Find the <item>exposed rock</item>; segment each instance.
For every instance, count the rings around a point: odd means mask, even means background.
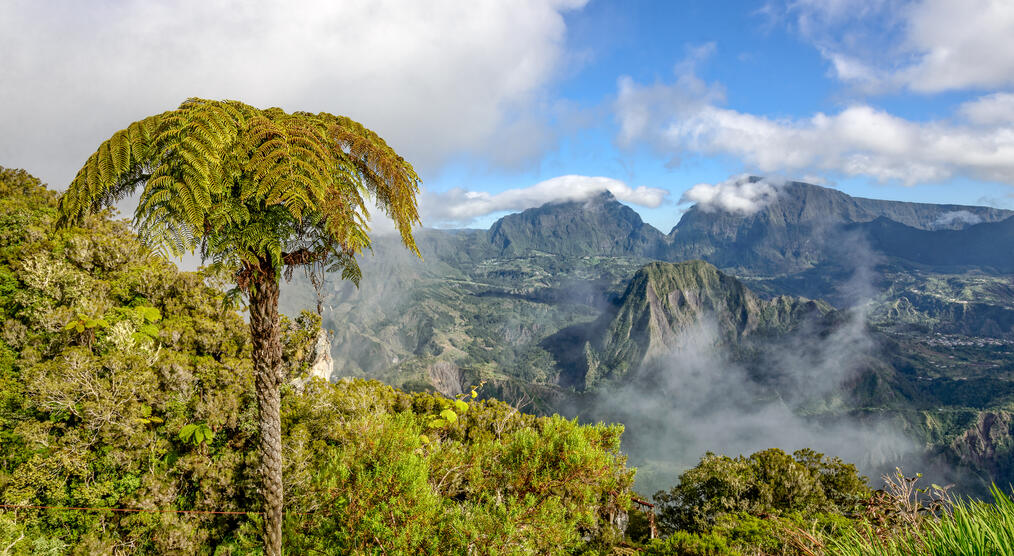
[[[963,434],[953,441],[951,447],[961,461],[975,469],[985,470],[993,478],[1001,476],[1003,472],[1011,473],[1007,465],[1014,454],[1014,415],[1005,411],[988,411],[979,414],[975,424]]]
[[[814,317],[820,318],[832,310],[826,303],[782,296],[769,300],[761,300],[737,279],[702,261],[690,261],[677,264],[657,262],[646,265],[639,270],[631,281],[608,327],[602,334],[597,344],[604,375],[621,376],[630,370],[659,357],[666,356],[684,347],[681,343],[698,340],[697,335],[686,333],[703,325],[712,326],[715,339],[735,343],[752,334],[785,332]],[[594,385],[594,379],[585,381],[585,387]]]
[[[314,347],[314,358],[309,370],[309,378],[317,377],[329,382],[332,378],[334,363],[331,354],[331,345],[327,331],[321,329]]]
[[[627,255],[658,256],[666,243],[666,237],[662,232],[643,222],[637,212],[617,201],[609,192],[604,192],[588,200],[552,203],[503,217],[489,229],[489,242],[504,256],[526,256],[536,251],[570,256],[599,255]]]
[[[431,383],[436,390],[447,397],[453,397],[463,393],[462,386],[463,375],[461,369],[453,363],[446,361],[440,361],[430,365],[427,369],[427,374]]]
[[[330,381],[332,377],[334,364],[331,354],[331,345],[326,330],[320,330],[314,350],[316,354],[310,369],[310,377],[318,377]]]

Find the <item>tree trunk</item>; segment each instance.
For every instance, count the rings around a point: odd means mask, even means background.
[[[261,484],[265,502],[265,555],[270,556],[281,556],[282,536],[283,490],[282,479],[282,454],[280,412],[280,398],[282,345],[278,310],[279,282],[277,275],[269,260],[260,260],[260,268],[254,269],[250,297],[250,326],[252,341],[252,359],[255,372],[256,390],[259,413]]]

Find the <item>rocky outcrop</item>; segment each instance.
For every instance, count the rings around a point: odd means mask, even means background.
[[[790,330],[809,318],[822,316],[832,310],[826,303],[784,296],[767,301],[756,296],[741,282],[703,261],[689,261],[682,263],[651,263],[641,268],[631,281],[615,314],[596,345],[604,376],[620,376],[658,357],[667,355],[679,350],[685,342],[698,340],[701,334],[694,334],[695,328],[706,327],[704,335],[717,341],[737,343],[749,335],[760,333],[776,333]],[[586,387],[594,381],[586,380]]]
[[[324,330],[320,330],[314,349],[315,356],[310,368],[310,377],[318,377],[327,381],[331,380],[334,370],[334,364],[331,352],[331,344],[328,337],[328,333]]]
[[[463,375],[461,370],[458,366],[451,362],[445,361],[440,361],[430,365],[427,369],[427,374],[430,382],[437,391],[448,397],[454,397],[463,393],[462,387]]]
[[[331,343],[327,331],[322,329],[319,333],[313,348],[312,359],[307,374],[296,377],[291,379],[291,383],[297,390],[301,390],[304,386],[315,378],[317,378],[327,381],[331,381],[334,371],[334,362],[331,353]]]
[[[984,471],[999,482],[1002,477],[1013,472],[1009,466],[1014,455],[1014,415],[1006,411],[983,411],[973,425],[951,443],[951,450],[958,458],[960,462],[974,469]]]

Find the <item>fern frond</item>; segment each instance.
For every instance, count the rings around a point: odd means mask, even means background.
[[[191,98],[173,110],[134,122],[108,139],[88,158],[60,200],[61,223],[67,225],[132,193],[139,186],[143,186],[134,219],[141,237],[148,245],[176,255],[200,247],[202,255],[221,261],[268,261],[280,270],[287,245],[329,256],[349,279],[358,280],[359,272],[354,255],[370,248],[368,199],[372,198],[395,222],[406,246],[418,254],[411,228],[419,222],[416,198],[420,181],[413,168],[375,133],[349,118],[323,113],[286,113],[277,107],[261,110],[237,101],[219,101]]]

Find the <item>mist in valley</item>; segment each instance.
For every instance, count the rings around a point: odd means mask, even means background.
[[[849,412],[854,407],[851,388],[866,372],[882,365],[877,341],[868,325],[868,312],[878,293],[874,287],[878,257],[869,249],[861,235],[828,229],[821,240],[837,255],[840,264],[852,267],[852,278],[839,286],[839,297],[851,301],[831,316],[831,323],[812,318],[780,337],[748,336],[735,346],[724,339],[716,323],[706,316],[681,332],[669,352],[646,361],[638,370],[581,398],[569,411],[583,420],[624,423],[624,447],[632,466],[638,467],[636,488],[645,496],[677,484],[679,474],[698,463],[708,451],[733,457],[775,447],[790,453],[806,447],[857,465],[875,487],[881,484],[880,476],[901,467],[909,476],[919,472],[942,484],[956,478],[955,472],[934,458],[927,457],[924,448],[906,434],[900,421],[878,414]]]

